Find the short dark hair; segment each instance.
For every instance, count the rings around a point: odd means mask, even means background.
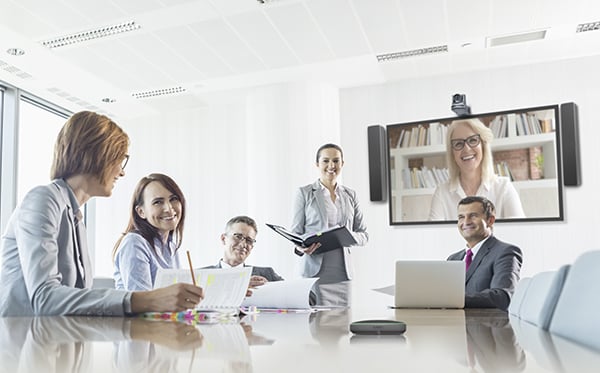
[[[320,147],[319,148],[316,153],[316,163],[320,162],[319,161],[320,154],[322,150],[332,148],[337,150],[340,152],[342,160],[343,162],[343,152],[342,148],[338,145],[332,143],[328,143],[326,144],[325,144]]]
[[[484,214],[488,220],[491,216],[495,216],[495,207],[493,203],[485,197],[479,196],[467,196],[459,201],[458,206],[462,205],[466,205],[477,202],[482,204]]]
[[[255,233],[258,233],[257,225],[254,219],[250,218],[251,217],[240,215],[242,216],[236,216],[230,219],[227,223],[224,230],[228,231],[231,227],[233,225],[237,223],[243,223],[251,227],[255,230]]]

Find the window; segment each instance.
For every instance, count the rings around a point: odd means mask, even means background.
[[[18,142],[17,149],[17,201],[21,200],[30,189],[38,185],[49,184],[50,180],[50,171],[53,155],[54,143],[58,133],[65,122],[67,116],[30,99],[22,97],[19,110]]]

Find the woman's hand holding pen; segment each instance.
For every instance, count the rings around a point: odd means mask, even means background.
[[[307,247],[296,246],[296,250],[305,254],[310,255],[322,245],[318,242],[316,242]]]
[[[131,299],[131,309],[133,313],[146,312],[178,312],[188,309],[195,308],[204,297],[204,293],[202,288],[191,284],[182,283],[178,283],[166,287],[148,291],[133,292]]]

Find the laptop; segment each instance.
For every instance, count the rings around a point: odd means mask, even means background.
[[[464,308],[465,286],[465,265],[463,261],[437,261],[429,260],[423,261],[401,260],[396,262],[395,301],[395,308]]]

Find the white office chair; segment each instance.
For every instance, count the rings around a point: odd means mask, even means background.
[[[524,277],[526,278],[521,278],[516,287],[508,308],[508,313],[520,319],[520,311],[523,300],[526,295],[530,283],[531,277]]]
[[[520,318],[544,330],[548,330],[554,311],[570,268],[570,265],[564,265],[556,271],[543,272],[535,275],[531,278],[527,291],[520,308]]]
[[[572,265],[557,303],[549,328],[550,332],[557,335],[594,349],[600,350],[600,318],[597,313],[600,308],[600,251],[591,251],[580,255]]]

